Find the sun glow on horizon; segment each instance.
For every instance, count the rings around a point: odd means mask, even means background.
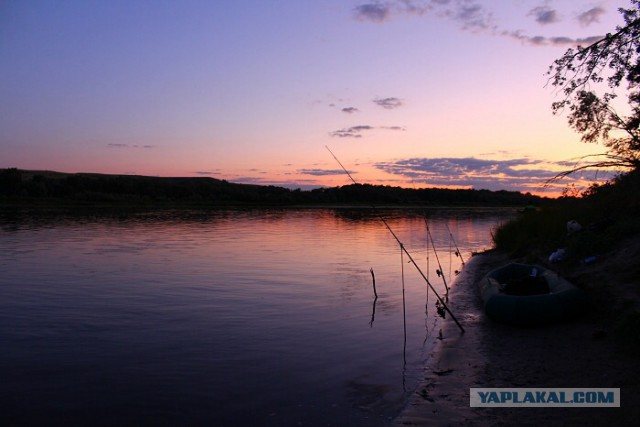
[[[323,146],[329,145],[360,182],[383,185],[528,191],[545,195],[558,189],[541,185],[570,159],[601,152],[603,147],[583,144],[561,116],[551,115],[551,104],[558,95],[546,86],[546,70],[570,45],[612,31],[622,20],[616,9],[629,6],[624,0],[609,0],[596,7],[575,7],[575,2],[560,0],[540,11],[538,1],[499,4],[479,0],[472,12],[462,13],[457,2],[388,1],[369,8],[334,0],[320,2],[285,0],[273,6],[254,1],[222,5],[196,3],[149,5],[133,3],[119,8],[110,3],[64,3],[42,0],[36,8],[21,2],[6,4],[0,55],[9,60],[0,62],[0,93],[5,101],[0,108],[0,167],[157,176],[208,176],[229,181],[306,188],[349,184]]]

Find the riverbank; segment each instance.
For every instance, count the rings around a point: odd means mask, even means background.
[[[628,425],[640,417],[640,367],[636,350],[629,348],[617,334],[616,312],[639,301],[640,277],[637,263],[640,253],[640,238],[627,242],[596,264],[582,267],[573,272],[570,279],[586,291],[590,299],[590,311],[573,321],[541,328],[522,328],[499,324],[489,320],[483,312],[476,282],[492,269],[509,261],[505,255],[497,252],[488,252],[472,258],[456,281],[450,296],[450,308],[467,330],[462,335],[451,318],[446,321],[436,357],[425,368],[425,377],[402,413],[394,421],[393,426],[466,426],[577,425]],[[564,387],[621,388],[621,408],[469,408],[469,391],[470,387]]]

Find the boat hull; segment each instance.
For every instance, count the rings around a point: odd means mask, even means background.
[[[504,266],[492,271],[480,281],[480,290],[486,314],[494,321],[523,326],[541,326],[561,322],[572,318],[579,314],[584,308],[586,303],[586,296],[584,292],[551,270],[538,266],[514,263]],[[530,295],[511,295],[503,292],[504,285],[511,279],[530,275],[535,268],[537,277],[546,281],[549,289],[549,293]]]

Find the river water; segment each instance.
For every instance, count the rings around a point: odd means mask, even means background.
[[[366,426],[386,425],[397,414],[415,388],[432,353],[442,320],[434,296],[377,214],[369,210],[342,209],[284,210],[171,211],[121,215],[47,215],[13,214],[0,216],[0,417],[11,425],[101,425],[316,426],[339,425]],[[436,256],[449,285],[462,265],[455,253],[457,245],[464,258],[491,246],[491,230],[512,215],[511,210],[436,210],[426,212],[436,251],[427,236],[424,211],[386,210],[381,214],[441,295],[446,294]],[[371,268],[374,272],[378,297],[374,297]]]

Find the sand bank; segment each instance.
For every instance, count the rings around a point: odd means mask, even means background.
[[[630,353],[621,350],[612,336],[610,326],[595,309],[570,322],[539,328],[521,328],[496,323],[487,318],[482,309],[476,282],[492,269],[508,261],[505,256],[497,253],[486,253],[472,258],[452,286],[449,307],[466,329],[463,335],[452,319],[446,318],[443,329],[443,338],[439,343],[435,356],[425,368],[424,379],[401,414],[393,422],[394,426],[507,426],[535,425],[558,426],[638,425],[640,418],[640,361]],[[613,387],[621,389],[621,408],[469,408],[469,391],[470,387]]]

